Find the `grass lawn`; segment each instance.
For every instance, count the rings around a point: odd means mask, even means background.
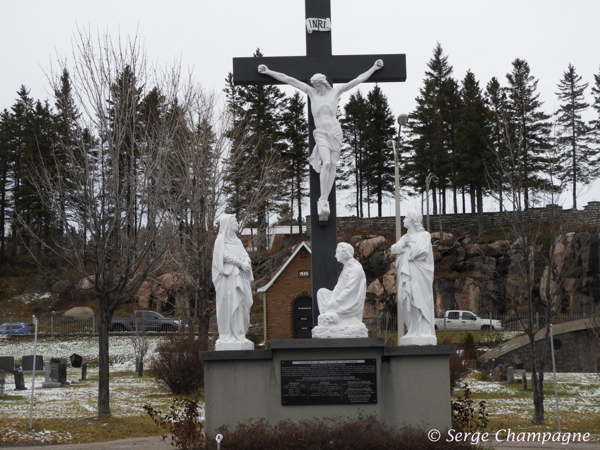
[[[532,374],[528,374],[528,390],[524,390],[521,384],[507,384],[507,382],[479,381],[476,372],[464,380],[469,386],[472,392],[471,396],[475,401],[486,400],[486,410],[489,414],[489,420],[488,431],[493,432],[501,430],[540,432],[557,432],[556,407],[552,375],[546,372],[544,382],[544,401],[545,425],[534,425],[530,422],[534,412],[530,379]],[[600,377],[594,374],[572,373],[557,373],[557,388],[559,395],[559,407],[561,428],[561,432],[570,432],[591,433],[596,442],[600,442]],[[453,398],[462,395],[462,390],[456,389]]]
[[[130,338],[122,336],[110,337],[111,371],[111,410],[114,418],[105,420],[97,419],[97,338],[74,338],[66,340],[46,338],[38,342],[38,353],[46,358],[68,356],[74,352],[83,356],[88,363],[88,380],[81,384],[51,389],[40,388],[44,376],[36,376],[35,404],[33,410],[33,428],[29,430],[28,423],[30,391],[14,391],[13,377],[9,374],[6,378],[6,397],[0,399],[0,445],[98,442],[117,439],[162,434],[142,408],[146,404],[167,413],[173,396],[158,386],[151,376],[138,377],[133,372],[133,355]],[[490,420],[489,432],[510,428],[512,432],[531,431],[556,431],[554,395],[551,373],[545,375],[545,425],[532,425],[533,406],[531,390],[523,391],[521,384],[509,385],[505,382],[480,381],[475,372],[464,380],[470,385],[473,399],[486,401]],[[576,374],[558,374],[558,385],[561,414],[562,431],[595,433],[594,439],[600,438],[600,377],[593,374]],[[0,355],[12,356],[20,363],[21,356],[32,352],[31,344],[27,339],[0,339]],[[68,380],[79,379],[80,370],[68,367]],[[490,335],[480,335],[478,341],[496,340]],[[31,387],[32,376],[25,376],[26,387]],[[150,354],[161,339],[157,338],[151,344]]]

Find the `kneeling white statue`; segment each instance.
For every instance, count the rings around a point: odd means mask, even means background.
[[[335,256],[338,262],[342,263],[344,267],[333,291],[325,288],[318,289],[317,300],[320,314],[318,318],[318,326],[312,329],[312,338],[353,338],[368,337],[368,331],[362,320],[367,286],[365,274],[361,264],[354,257],[354,248],[346,243],[340,243],[337,247]]]
[[[236,236],[239,226],[234,216],[223,214],[219,221],[219,229],[214,247],[212,265],[212,277],[216,292],[216,309],[219,338],[216,343],[215,350],[251,350],[255,348],[251,340],[246,339],[250,316],[250,309],[253,303],[251,285],[253,278],[250,259],[240,239]]]
[[[433,286],[434,270],[434,261],[430,235],[422,226],[422,216],[420,212],[414,210],[407,212],[404,222],[407,232],[398,242],[391,247],[391,252],[398,255],[396,263],[397,275],[397,296],[398,308],[403,308],[404,320],[408,330],[406,335],[400,338],[400,345],[437,345],[435,330]]]

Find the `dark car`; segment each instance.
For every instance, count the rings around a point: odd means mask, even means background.
[[[0,334],[30,334],[34,332],[33,326],[29,324],[23,323],[5,323],[0,326]]]

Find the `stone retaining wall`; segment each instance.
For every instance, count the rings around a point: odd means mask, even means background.
[[[524,214],[528,214],[531,222],[555,222],[594,226],[600,226],[600,201],[591,201],[581,210],[564,209],[560,206],[552,204],[542,208],[532,208]],[[384,230],[389,231],[395,229],[395,216],[387,217],[362,218],[356,217],[337,217],[337,232],[357,230]],[[465,214],[449,214],[441,215],[441,225],[443,230],[459,232],[465,232],[477,230],[478,224],[477,214],[469,213]],[[483,214],[485,228],[500,226],[509,220],[508,215],[519,214],[512,212],[487,212]],[[440,215],[430,215],[431,231],[440,231]],[[306,216],[306,232],[310,236],[310,216]]]

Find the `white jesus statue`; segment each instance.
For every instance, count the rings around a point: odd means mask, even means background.
[[[383,67],[383,61],[379,58],[371,68],[350,82],[332,88],[327,81],[324,74],[315,74],[310,80],[312,86],[287,75],[270,70],[267,66],[262,64],[258,66],[258,71],[263,74],[271,76],[277,80],[290,85],[306,93],[311,101],[311,110],[315,124],[314,137],[316,145],[311,154],[309,161],[314,170],[320,174],[320,195],[317,208],[320,220],[327,220],[330,213],[328,198],[334,182],[336,173],[336,164],[340,156],[343,138],[342,130],[336,115],[337,108],[340,98],[343,93],[368,80],[373,73]]]

